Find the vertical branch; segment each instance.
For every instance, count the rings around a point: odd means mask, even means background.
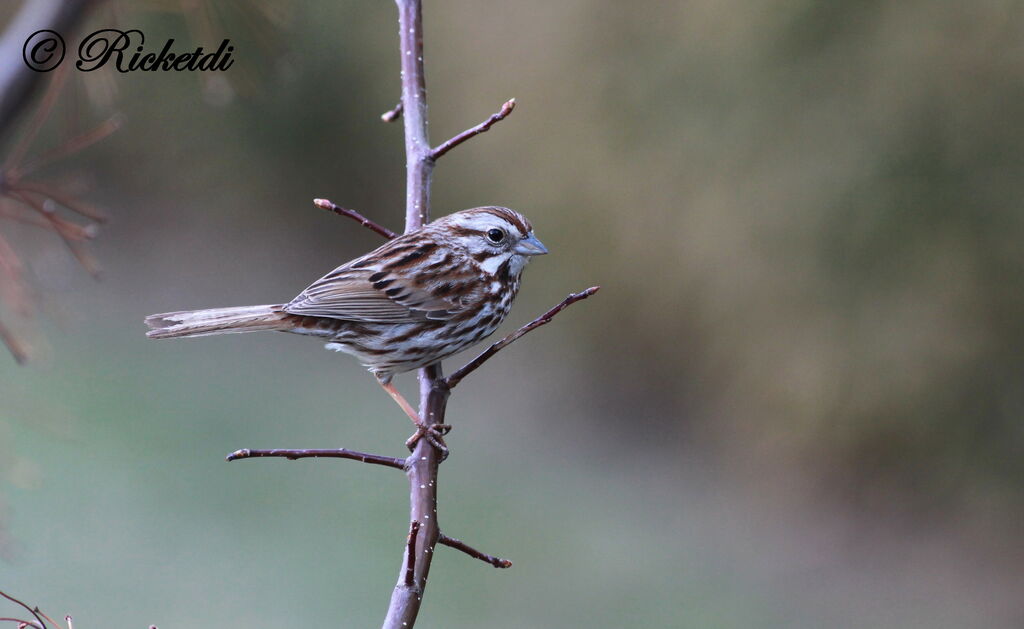
[[[434,161],[428,137],[426,92],[423,59],[422,0],[395,0],[398,6],[401,74],[401,104],[403,111],[407,165],[406,232],[417,229],[429,221],[430,184]],[[415,623],[426,584],[435,545],[440,535],[437,513],[437,476],[440,453],[425,439],[420,439],[408,459],[407,472],[410,483],[410,520],[420,524],[411,534],[416,537],[406,545],[398,582],[394,588],[383,627],[387,629],[411,628]],[[427,424],[444,423],[448,391],[439,363],[419,370],[421,419]],[[412,579],[407,579],[407,572],[411,572]]]
[[[437,514],[437,477],[440,454],[426,439],[420,439],[411,455],[407,458],[407,473],[410,484],[410,521],[419,523],[418,530],[409,532],[415,539],[415,543],[411,542],[406,545],[398,582],[394,588],[386,618],[383,625],[384,629],[397,629],[414,627],[426,585],[434,549],[440,537],[440,532]],[[422,370],[427,373],[420,376],[421,385],[427,382],[436,386],[428,389],[421,404],[420,414],[427,423],[442,423],[449,393],[441,378],[439,366],[435,365]],[[411,569],[412,575],[411,582],[406,576]],[[414,551],[415,557],[409,556]]]
[[[429,203],[431,178],[434,162],[428,137],[427,108],[423,54],[422,9],[421,0],[396,0],[399,12],[401,83],[401,101],[403,112],[407,166],[406,232],[417,229],[429,221]]]

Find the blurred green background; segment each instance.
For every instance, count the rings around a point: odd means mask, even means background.
[[[1019,2],[589,1],[491,3],[434,0],[424,8],[432,139],[436,144],[518,98],[515,114],[438,163],[433,195],[435,215],[487,203],[524,211],[552,253],[531,265],[506,332],[578,289],[600,283],[604,290],[504,352],[465,382],[450,403],[452,456],[441,471],[441,521],[446,532],[515,562],[502,572],[451,551],[437,553],[419,627],[847,627],[1010,628],[1024,624],[1024,209],[1024,4]],[[399,230],[404,200],[403,131],[378,119],[398,98],[397,15],[392,2],[196,2],[109,3],[93,13],[81,33],[115,25],[142,28],[151,43],[175,37],[183,49],[231,37],[237,62],[223,77],[189,73],[73,74],[36,150],[58,143],[74,119],[87,126],[119,111],[125,124],[115,135],[47,171],[113,215],[92,249],[105,271],[94,283],[54,237],[0,222],[30,272],[38,308],[32,317],[2,316],[34,349],[26,368],[0,357],[0,588],[86,628],[330,626],[379,626],[398,572],[407,526],[407,485],[401,473],[342,461],[223,461],[239,447],[346,447],[401,456],[409,423],[356,362],[297,336],[265,334],[158,343],[144,339],[143,316],[169,310],[285,301],[323,273],[379,244],[376,235],[311,206],[324,196]]]

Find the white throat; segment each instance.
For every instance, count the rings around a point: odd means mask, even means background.
[[[480,263],[480,267],[489,275],[496,275],[498,270],[512,254],[507,252],[488,257],[482,262]],[[511,265],[515,265],[514,259]]]

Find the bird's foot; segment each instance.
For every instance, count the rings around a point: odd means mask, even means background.
[[[429,424],[417,423],[417,431],[406,441],[406,445],[412,452],[420,439],[426,439],[428,443],[440,453],[442,462],[449,456],[449,450],[445,443],[444,438],[451,430],[453,426],[446,424]]]

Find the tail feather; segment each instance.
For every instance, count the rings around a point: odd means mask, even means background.
[[[160,339],[165,338],[193,337],[247,332],[263,330],[281,330],[289,327],[284,321],[290,316],[283,311],[283,305],[270,305],[235,307],[165,313],[150,315],[144,320],[151,329],[147,333],[147,337]]]

